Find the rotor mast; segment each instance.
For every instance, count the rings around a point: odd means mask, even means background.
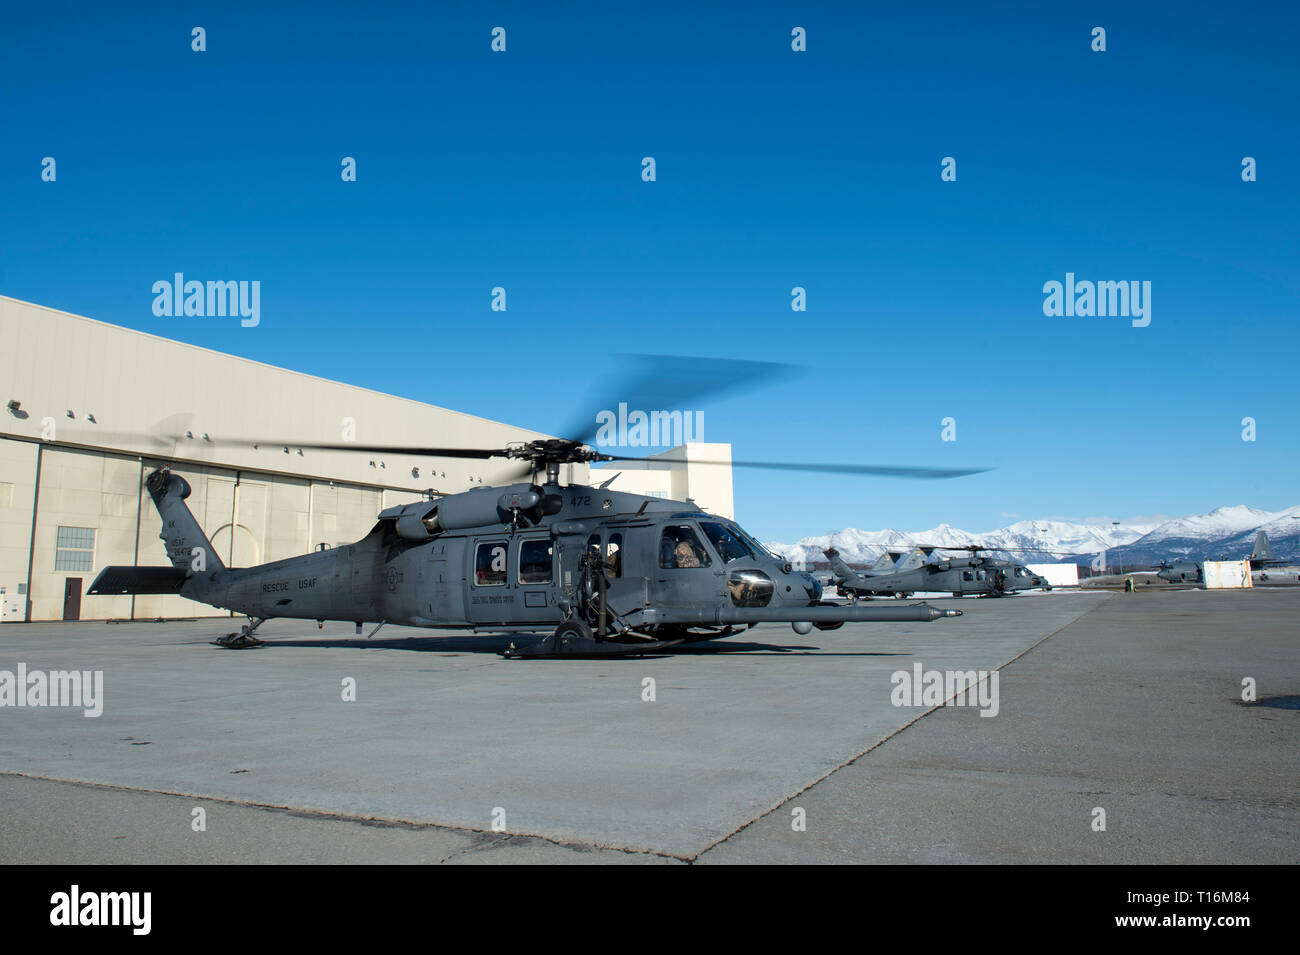
[[[535,481],[537,476],[544,471],[546,486],[559,486],[559,471],[562,464],[618,460],[613,456],[601,453],[578,441],[560,438],[534,440],[520,445],[513,445],[505,450],[504,456],[528,462],[530,467],[530,479]]]

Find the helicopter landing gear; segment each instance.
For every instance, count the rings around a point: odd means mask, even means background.
[[[815,623],[814,625],[818,630],[825,631],[829,631],[836,630],[843,626],[843,621],[830,623]],[[819,606],[837,606],[834,602],[824,600],[819,602]]]
[[[573,657],[586,658],[629,656],[639,655],[664,649],[682,643],[685,639],[654,640],[627,633],[621,634],[618,639],[597,637],[586,622],[578,618],[569,618],[562,622],[552,635],[531,646],[517,647],[514,643],[499,653],[508,659]]]
[[[911,594],[906,592],[895,592],[893,596],[897,599],[905,599],[911,596]]]
[[[253,632],[269,618],[257,618],[249,617],[249,623],[242,626],[240,631],[236,633],[229,633],[212,642],[212,644],[229,649],[241,649],[250,648],[262,645],[265,642],[252,636]]]
[[[731,625],[719,627],[702,626],[693,628],[683,625],[667,625],[655,629],[656,634],[668,636],[656,636],[649,639],[657,639],[664,645],[679,643],[695,643],[725,638],[735,632],[737,628]],[[747,629],[752,628],[755,624],[748,624]]]

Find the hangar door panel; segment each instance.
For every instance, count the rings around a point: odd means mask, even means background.
[[[233,563],[229,566],[248,567],[263,562],[261,556],[265,549],[267,487],[263,484],[242,480],[236,491],[237,501],[237,513],[236,524],[248,533],[239,533],[237,528],[233,542]]]

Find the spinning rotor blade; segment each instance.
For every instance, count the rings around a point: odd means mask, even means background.
[[[953,478],[988,472],[990,468],[944,468],[868,465],[767,462],[733,461],[731,466],[777,470],[802,471],[931,480]]]
[[[407,445],[392,445],[366,444],[353,442],[327,443],[288,441],[277,439],[247,439],[239,441],[220,440],[215,443],[228,447],[236,445],[270,447],[332,451],[347,451],[380,454],[404,454],[419,457],[437,457],[484,460],[510,457],[508,449],[431,447]],[[496,484],[514,483],[530,476],[533,472],[531,461],[518,461],[500,472],[491,473],[491,483]]]
[[[616,413],[620,404],[634,410],[688,410],[706,401],[712,401],[729,394],[780,382],[793,376],[798,370],[796,366],[780,363],[733,359],[639,354],[620,356],[620,371],[610,377],[583,405],[589,412],[571,420],[568,427],[555,433],[567,439],[588,444],[600,428],[596,416],[604,411]]]
[[[692,458],[689,463],[707,465],[728,465],[732,467],[839,474],[892,477],[911,479],[947,479],[987,472],[991,468],[945,468],[821,463],[700,460]],[[641,461],[646,459],[609,455],[610,459],[617,461]]]
[[[1095,551],[1081,552],[1069,552],[1057,551],[1031,547],[1001,548],[1005,551],[1009,551],[1046,554],[1051,556],[1064,557],[1082,557],[1088,554],[1096,553]]]
[[[592,410],[570,420],[566,428],[550,432],[574,444],[588,444],[596,435],[600,427],[596,417],[605,411],[616,415],[620,404],[635,410],[678,410],[737,391],[747,390],[791,377],[797,370],[795,366],[770,362],[715,358],[682,357],[659,355],[621,355],[620,371],[614,375],[583,406]],[[511,456],[504,449],[425,447],[410,445],[388,445],[339,442],[320,443],[274,438],[248,438],[236,440],[218,439],[217,444],[249,446],[253,444],[319,450],[480,459]]]
[[[976,545],[960,545],[956,546],[935,547],[934,550],[961,551],[967,551],[973,554],[984,552],[991,554],[1015,555],[1022,554],[1042,554],[1055,557],[1070,558],[1077,558],[1085,555],[1077,552],[1064,552],[1032,547]]]
[[[177,413],[168,416],[139,431],[122,431],[80,421],[72,421],[66,424],[56,421],[55,442],[96,446],[109,442],[134,448],[148,448],[159,453],[168,454],[173,453],[181,447],[183,442],[194,440],[197,446],[212,447],[211,438],[204,438],[202,431],[193,431],[192,422],[195,416],[191,413]]]
[[[351,451],[369,453],[409,454],[414,456],[481,459],[508,456],[505,449],[456,448],[444,447],[425,447],[410,445],[385,445],[350,442],[329,443],[306,442],[291,440],[269,439],[246,439],[241,441],[219,440],[215,442],[227,447],[236,445],[245,446],[257,445],[263,447],[283,447],[331,451]]]
[[[789,364],[749,360],[651,355],[626,355],[619,372],[602,387],[604,402],[586,402],[592,413],[573,418],[561,438],[514,442],[507,448],[480,448],[286,440],[279,438],[215,438],[190,427],[193,415],[174,415],[155,424],[146,440],[176,453],[223,447],[304,449],[402,455],[416,457],[481,460],[503,458],[501,473],[491,475],[494,483],[512,483],[557,462],[644,462],[646,458],[605,453],[590,443],[610,416],[619,417],[626,408],[645,413],[649,410],[687,413],[692,406],[736,392],[776,383],[792,376],[799,369]],[[690,462],[766,470],[930,480],[948,479],[987,472],[989,468],[918,467],[865,464],[735,460],[695,461]]]

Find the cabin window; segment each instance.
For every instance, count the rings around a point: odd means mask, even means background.
[[[475,585],[480,586],[504,586],[507,581],[507,562],[508,546],[505,541],[478,543],[475,561]]]
[[[666,569],[679,568],[697,568],[710,566],[711,560],[693,529],[688,525],[665,527],[661,540],[661,567]]]
[[[974,581],[974,573],[971,571],[962,571],[962,580],[967,582]]]
[[[547,538],[521,541],[519,556],[519,583],[524,584],[544,584],[552,582],[553,551],[552,542]]]
[[[612,533],[609,538],[606,548],[606,575],[611,580],[616,579],[622,576],[622,555],[623,535],[619,533]]]

